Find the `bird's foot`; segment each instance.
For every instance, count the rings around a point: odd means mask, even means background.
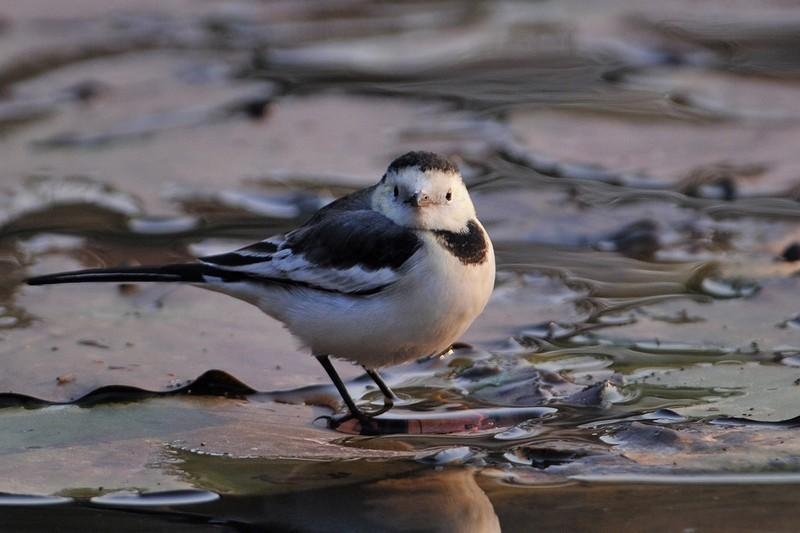
[[[394,401],[395,397],[384,396],[384,401],[382,406],[378,409],[367,414],[361,413],[364,416],[368,416],[373,418],[385,413],[394,407]]]
[[[349,432],[354,432],[363,435],[377,435],[382,433],[381,428],[381,424],[374,417],[386,411],[382,409],[375,413],[367,414],[360,411],[356,413],[350,412],[339,415],[324,415],[317,418],[317,420],[325,420],[329,429],[337,429],[341,428]]]

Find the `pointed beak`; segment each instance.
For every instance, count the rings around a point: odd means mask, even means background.
[[[433,202],[430,196],[423,192],[416,192],[404,202],[414,207],[424,207],[432,204]]]

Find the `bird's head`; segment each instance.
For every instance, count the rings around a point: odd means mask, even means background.
[[[464,231],[469,221],[475,218],[475,209],[456,165],[444,157],[430,152],[416,151],[404,154],[393,161],[376,187],[372,197],[372,207],[399,225],[416,229],[435,230]]]

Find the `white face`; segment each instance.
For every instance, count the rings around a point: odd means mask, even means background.
[[[372,198],[373,208],[400,225],[417,229],[434,230],[464,231],[468,221],[475,218],[475,209],[460,175],[454,172],[445,172],[438,170],[430,170],[423,173],[418,167],[407,167],[395,172],[388,172],[377,186]]]

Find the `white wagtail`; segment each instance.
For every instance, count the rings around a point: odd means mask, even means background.
[[[234,251],[200,258],[196,263],[84,270],[46,275],[26,280],[31,285],[82,282],[187,282],[245,300],[285,324],[322,364],[352,415],[364,423],[391,408],[395,397],[375,368],[444,352],[483,310],[492,291],[495,277],[495,261],[491,242],[480,222],[456,164],[432,152],[414,151],[396,158],[378,183],[341,198],[322,208],[300,227]],[[361,364],[384,395],[384,407],[369,414],[359,410],[332,364],[329,355]]]

